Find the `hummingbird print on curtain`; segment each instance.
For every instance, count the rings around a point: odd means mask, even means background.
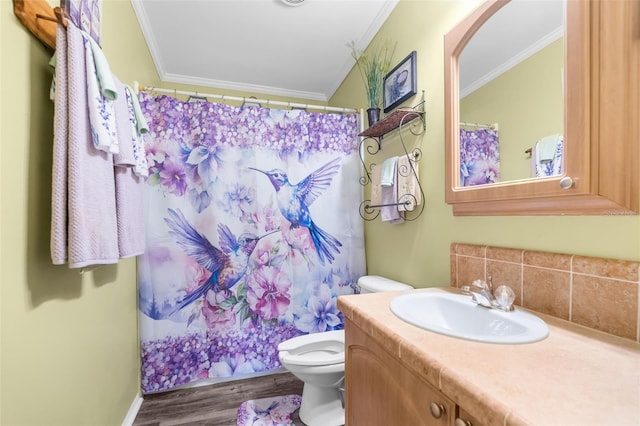
[[[318,169],[296,184],[290,183],[287,174],[279,169],[267,171],[251,168],[266,175],[276,191],[277,203],[280,212],[290,223],[292,228],[302,227],[307,228],[312,239],[321,264],[325,265],[325,260],[331,262],[335,259],[334,255],[340,253],[339,249],[342,245],[338,240],[319,227],[312,219],[308,208],[313,202],[330,184],[333,177],[339,170],[340,159],[336,158]]]

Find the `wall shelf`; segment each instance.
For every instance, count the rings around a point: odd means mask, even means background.
[[[364,186],[372,183],[372,172],[377,163],[371,162],[368,168],[365,162],[365,154],[374,157],[382,151],[381,146],[382,137],[396,130],[399,130],[399,139],[405,156],[409,159],[407,167],[397,169],[398,177],[412,177],[415,190],[407,193],[398,193],[396,202],[375,204],[370,200],[364,200],[360,206],[360,215],[364,220],[371,221],[380,216],[381,208],[395,207],[399,212],[403,212],[405,222],[417,219],[422,213],[424,209],[424,193],[419,180],[417,170],[417,162],[422,158],[422,151],[418,148],[408,151],[404,140],[405,128],[416,137],[426,131],[426,124],[424,108],[424,92],[421,103],[412,108],[400,108],[389,114],[373,125],[359,134],[363,138],[360,147],[360,157],[365,174],[360,179],[360,183]]]

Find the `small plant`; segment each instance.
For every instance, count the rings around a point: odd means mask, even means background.
[[[382,98],[384,77],[389,71],[396,44],[386,41],[376,47],[370,48],[368,53],[358,50],[355,45],[355,41],[352,41],[348,46],[355,61],[364,83],[367,96],[368,108],[380,108]]]

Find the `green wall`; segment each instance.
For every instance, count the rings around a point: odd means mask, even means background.
[[[426,209],[417,220],[399,225],[392,225],[375,220],[366,224],[365,230],[368,273],[383,275],[421,287],[445,285],[450,281],[449,245],[453,242],[462,242],[632,260],[640,260],[640,216],[558,216],[534,217],[453,217],[451,207],[444,202],[444,82],[443,36],[452,26],[479,4],[480,0],[437,1],[419,0],[401,0],[374,40],[373,44],[389,39],[397,41],[396,55],[394,59],[396,63],[413,50],[417,50],[417,76],[419,92],[425,90],[427,132],[420,138],[406,137],[407,144],[420,146],[424,154],[420,166],[420,180],[426,195]],[[357,105],[366,108],[366,97],[357,70],[352,70],[330,101],[335,105]],[[399,141],[395,134],[384,137],[382,159],[398,153]]]
[[[48,69],[49,53],[13,16],[11,0],[0,0],[0,327],[0,425],[120,425],[139,388],[135,262],[129,259],[114,266],[105,266],[81,273],[63,266],[52,266],[49,257],[52,117],[54,110],[47,96],[52,72]],[[640,217],[452,217],[451,207],[444,203],[444,119],[443,34],[481,0],[401,0],[373,43],[386,39],[397,40],[396,62],[415,49],[418,53],[418,87],[425,91],[427,132],[417,139],[407,138],[408,145],[418,144],[424,155],[420,164],[421,182],[426,194],[426,210],[416,221],[398,225],[383,224],[378,220],[366,224],[366,246],[369,273],[384,275],[422,287],[449,284],[449,244],[454,241],[636,260],[640,260]],[[104,0],[104,49],[115,73],[126,83],[160,84],[129,0]],[[366,106],[366,99],[358,71],[353,69],[329,103],[338,106]],[[384,139],[382,156],[398,154],[400,147],[397,135]],[[214,89],[201,90],[222,93]]]
[[[82,273],[64,266],[52,266],[49,255],[53,106],[48,97],[52,73],[48,65],[51,53],[21,25],[14,15],[12,0],[0,0],[0,174],[0,276],[1,330],[0,425],[95,426],[121,424],[138,392],[139,386],[135,259],[125,260],[116,265],[103,266]],[[124,82],[131,84],[136,80],[157,84],[158,76],[129,1],[105,0],[103,14],[103,45],[113,71]]]

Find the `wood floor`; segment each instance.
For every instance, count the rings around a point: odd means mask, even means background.
[[[225,426],[236,426],[238,408],[242,402],[253,399],[293,394],[302,395],[303,382],[288,372],[284,372],[261,377],[178,390],[144,396],[144,400],[133,424],[135,426],[168,426],[172,425]],[[299,420],[296,412],[294,418],[296,426],[304,424]]]

